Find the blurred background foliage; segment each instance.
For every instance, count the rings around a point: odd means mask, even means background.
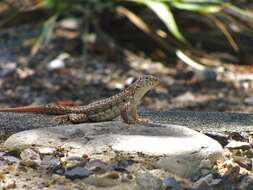
[[[203,57],[208,58],[217,58],[216,56],[212,57],[210,52],[225,52],[240,58],[241,55],[249,54],[252,50],[251,43],[252,45],[253,13],[250,1],[244,0],[232,1],[226,0],[106,0],[21,0],[2,0],[1,5],[1,19],[0,26],[5,27],[23,17],[31,17],[32,13],[36,12],[40,12],[41,29],[37,39],[31,50],[31,54],[36,54],[40,48],[44,46],[50,39],[51,34],[57,22],[64,18],[77,18],[81,20],[81,27],[82,37],[95,31],[96,35],[102,34],[120,46],[124,46],[124,36],[130,35],[129,31],[120,29],[129,26],[129,22],[140,31],[161,49],[161,53],[160,57],[167,57],[167,55],[175,55],[185,63],[192,64],[193,60],[203,62]],[[133,40],[129,43],[139,48],[138,41]],[[248,61],[239,61],[243,63]]]

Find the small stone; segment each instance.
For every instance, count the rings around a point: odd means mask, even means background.
[[[205,136],[206,135],[212,138],[213,139],[214,139],[220,143],[223,147],[228,144],[229,136],[226,134],[221,133],[217,132],[205,132]]]
[[[211,174],[207,174],[209,175],[200,178],[200,179],[193,183],[192,187],[190,188],[200,190],[208,189],[209,185],[212,181],[213,179],[213,175]]]
[[[4,156],[6,153],[7,152],[4,152],[0,151],[0,158]]]
[[[200,168],[207,169],[211,169],[212,168],[212,164],[209,159],[205,159],[201,161],[200,164]]]
[[[238,156],[233,156],[233,158],[234,162],[238,163],[240,166],[249,170],[252,168],[252,164],[251,159],[247,158],[248,157]]]
[[[126,171],[126,168],[134,163],[133,160],[121,160],[117,162],[113,167],[114,170],[119,171]]]
[[[0,189],[4,190],[15,189],[16,187],[16,181],[12,179],[9,180],[8,178],[4,183],[0,183]]]
[[[68,155],[68,157],[63,157],[61,158],[61,162],[65,162],[65,167],[72,168],[70,167],[80,166],[82,167],[86,165],[87,161],[86,159],[80,156],[76,155]]]
[[[66,53],[64,53],[60,54],[56,59],[54,59],[48,63],[48,69],[51,70],[61,69],[65,67],[65,60],[70,57],[70,55]]]
[[[211,183],[209,183],[209,186],[213,187],[214,190],[222,190],[223,188],[223,186],[222,179],[220,178],[216,179],[213,179]]]
[[[13,73],[16,71],[17,65],[15,62],[8,62],[4,64],[1,64],[0,67],[0,77],[3,77]]]
[[[59,22],[59,25],[64,28],[66,29],[73,30],[77,30],[80,26],[80,21],[78,19],[70,18],[66,18],[68,19],[64,19]]]
[[[124,182],[128,182],[134,179],[133,175],[129,173],[122,173],[122,176],[121,181]]]
[[[77,166],[77,167],[72,168],[68,169],[66,169],[64,175],[69,178],[71,179],[82,178],[88,177],[91,173],[87,168]]]
[[[253,188],[253,178],[252,174],[250,175],[248,175],[244,176],[238,186],[238,190],[252,190]]]
[[[48,69],[52,70],[64,68],[65,66],[65,64],[63,60],[59,59],[55,59],[51,61],[48,65]]]
[[[71,161],[84,161],[84,158],[80,156],[68,156],[66,159],[66,160]]]
[[[54,170],[58,167],[60,166],[60,162],[59,159],[55,158],[57,157],[47,155],[43,157],[41,164],[41,168],[50,169],[50,170]]]
[[[136,177],[136,182],[138,186],[138,189],[141,190],[161,190],[163,186],[163,184],[162,180],[158,178],[153,176],[153,175],[149,173],[151,172],[142,172],[144,173],[139,173]]]
[[[251,146],[250,144],[246,142],[236,141],[230,141],[226,146],[226,148],[231,149],[237,149],[248,150],[252,147]]]
[[[248,105],[253,105],[253,97],[251,95],[250,97],[246,97],[244,100],[244,103]]]
[[[86,164],[86,168],[91,171],[94,172],[104,172],[108,170],[109,169],[108,165],[100,160],[94,159],[96,160],[91,160]]]
[[[20,156],[22,160],[22,164],[26,165],[27,166],[34,167],[32,168],[39,166],[41,163],[41,159],[39,153],[38,153],[33,150],[29,148],[28,148],[24,150],[23,150],[20,155]]]
[[[39,148],[38,151],[40,154],[51,155],[49,154],[53,154],[57,151],[56,150],[55,148],[45,147],[43,148]]]
[[[7,162],[7,163],[11,165],[12,164],[17,163],[21,162],[19,161],[21,160],[13,156],[10,156],[6,155],[8,156],[3,156],[3,160]]]
[[[164,179],[163,182],[165,189],[174,189],[172,190],[176,189],[174,190],[180,189],[180,185],[179,185],[174,177],[168,177]]]
[[[201,169],[200,171],[200,175],[203,176],[205,176],[209,174],[210,172],[210,170],[206,169]]]
[[[244,133],[242,132],[238,133],[240,132],[231,132],[230,131],[229,136],[230,141],[234,140],[233,141],[245,142],[246,138],[246,136],[242,134]]]

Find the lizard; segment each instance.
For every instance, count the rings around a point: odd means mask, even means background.
[[[107,98],[89,103],[89,104],[81,106],[62,106],[51,104],[32,106],[19,107],[9,108],[4,108],[0,109],[0,113],[1,112],[36,113],[45,114],[58,115],[57,119],[59,123],[63,123],[67,121],[74,123],[93,122],[108,121],[112,120],[120,115],[124,122],[131,124],[144,123],[148,121],[143,118],[139,118],[137,112],[138,105],[140,104],[142,98],[148,91],[152,89],[160,83],[160,81],[157,77],[150,75],[143,75],[130,85],[119,93]]]

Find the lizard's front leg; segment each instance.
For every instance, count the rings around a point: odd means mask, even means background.
[[[64,124],[69,122],[70,121],[72,123],[82,123],[87,121],[88,119],[87,115],[83,113],[79,114],[75,114],[75,113],[73,114],[68,114],[56,116],[54,120],[58,123],[56,124]]]
[[[121,110],[121,116],[124,121],[129,124],[144,124],[150,122],[150,120],[148,119],[143,118],[139,118],[138,114],[137,113],[137,106],[134,104],[130,102],[129,102],[125,104]]]

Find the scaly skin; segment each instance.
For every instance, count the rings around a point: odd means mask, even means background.
[[[115,95],[108,98],[93,102],[87,105],[81,106],[72,106],[74,107],[67,106],[47,105],[28,107],[6,108],[0,109],[0,112],[19,112],[23,113],[27,112],[34,113],[42,113],[47,114],[60,115],[58,118],[60,123],[64,123],[64,122],[69,120],[73,123],[79,123],[91,121],[109,121],[115,118],[120,115],[125,122],[130,124],[142,123],[146,121],[138,118],[137,110],[137,106],[139,105],[142,98],[147,92],[159,84],[159,79],[153,76],[149,75],[144,75],[138,79],[126,89]]]

